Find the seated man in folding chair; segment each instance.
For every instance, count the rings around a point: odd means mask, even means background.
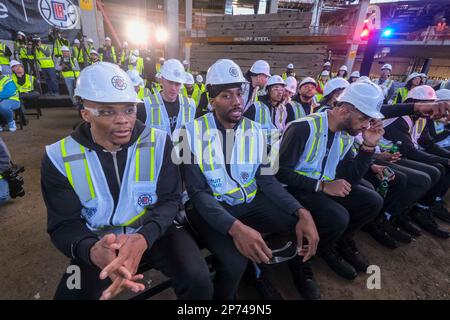
[[[124,290],[141,291],[146,287],[137,281],[144,277],[136,272],[141,261],[161,271],[171,279],[177,297],[181,299],[210,299],[212,295],[212,286],[207,265],[198,247],[188,232],[183,228],[177,228],[173,222],[179,208],[181,181],[177,166],[171,161],[172,143],[167,133],[158,129],[147,127],[136,119],[136,103],[140,102],[128,75],[115,64],[100,62],[84,69],[79,76],[75,93],[83,105],[81,115],[85,121],[69,136],[47,147],[41,168],[42,190],[48,213],[48,231],[55,246],[63,253],[72,259],[71,265],[77,266],[81,273],[80,285],[71,289],[66,285],[71,274],[65,273],[55,295],[55,299],[110,299]]]
[[[25,108],[36,107],[38,112],[36,114],[38,118],[41,114],[40,108],[37,106],[36,102],[39,98],[40,95],[37,82],[34,76],[30,74],[26,74],[22,63],[13,59],[10,63],[10,66],[12,70],[12,79],[16,86],[18,90],[20,99],[22,103],[22,109],[25,113]]]

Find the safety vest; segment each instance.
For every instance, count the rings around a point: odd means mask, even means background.
[[[159,73],[161,69],[161,64],[160,63],[156,63],[155,66],[156,72]]]
[[[15,41],[14,44],[14,48],[15,52],[18,52],[20,61],[21,60],[28,59],[27,50],[26,46],[20,42],[19,41]]]
[[[113,46],[109,47],[111,48],[111,57],[113,61],[111,62],[115,63],[117,62],[115,50],[115,47]],[[99,57],[100,61],[104,61],[103,60],[104,53],[102,52]],[[104,46],[103,51],[107,50],[106,46],[105,48]]]
[[[323,98],[324,87],[326,85],[322,82],[324,81],[319,80],[318,82],[318,86],[320,90],[317,90],[317,92],[315,96],[316,96],[318,102],[319,101]]]
[[[188,95],[187,88],[184,86],[183,85],[182,92],[183,96],[193,99],[196,106],[198,105],[202,93],[200,88],[195,84],[193,86],[193,91],[191,96]]]
[[[10,61],[10,58],[5,55],[6,48],[6,44],[0,42],[0,65],[9,65]]]
[[[172,137],[171,127],[170,124],[170,120],[161,95],[158,93],[144,98],[144,101],[146,113],[146,121],[145,123],[147,126],[157,128],[166,132]],[[179,98],[180,106],[175,129],[179,129],[186,123],[194,120],[195,116],[195,111],[196,109],[193,100],[183,96],[180,93]],[[175,141],[177,139],[172,139]]]
[[[12,75],[12,79],[16,86],[20,94],[21,93],[25,93],[30,92],[34,90],[34,81],[35,77],[29,74],[25,74],[25,81],[23,85],[20,85],[18,82],[18,78],[16,74],[14,72]]]
[[[84,55],[82,51],[81,49],[80,51],[80,48],[74,46],[73,49],[73,54],[72,56],[77,59],[78,63],[84,63]]]
[[[144,69],[144,61],[142,57],[137,57],[136,65],[130,64],[128,66],[128,70],[131,70],[136,69],[141,76],[142,76]]]
[[[72,70],[68,71],[62,71],[61,73],[63,76],[63,78],[73,78],[78,77],[80,72],[78,71],[74,71],[75,68],[74,59],[73,57],[70,57],[70,61]]]
[[[93,45],[91,46],[87,45],[89,46],[86,46],[85,51],[87,59],[87,61],[89,64],[93,64],[92,63],[90,56],[90,51],[95,48],[94,47]]]
[[[408,90],[406,87],[402,87],[398,89],[397,94],[394,99],[393,102],[393,104],[398,104],[404,102],[406,99],[409,91]],[[401,101],[398,101],[398,97],[400,93]]]
[[[53,50],[53,53],[55,57],[59,57],[62,56],[62,50],[61,50],[64,45],[60,39],[56,39]],[[69,44],[65,45],[70,49]]]
[[[4,88],[8,83],[13,82],[14,84],[13,79],[8,76],[0,76],[0,92],[2,92]],[[16,88],[14,94],[5,100],[21,101],[20,100],[19,95],[19,91],[17,90],[17,86],[14,87]]]
[[[53,60],[51,56],[47,56],[40,50],[36,50],[36,57],[41,68],[43,69],[50,68],[54,68],[54,64]],[[45,45],[41,45],[43,51],[48,49],[48,46]]]
[[[157,184],[163,161],[166,133],[152,128],[145,128],[138,139],[128,150],[128,155],[116,209],[114,211],[114,202],[101,164],[96,152],[88,150],[69,136],[51,145],[46,147],[47,154],[59,172],[65,176],[76,193],[82,205],[81,215],[86,221],[88,227],[94,231],[114,229],[119,232],[133,233],[148,221],[152,213],[151,209],[158,201],[157,190]],[[124,230],[118,227],[130,227]]]
[[[213,113],[209,113],[186,124],[186,129],[188,136],[188,141],[190,149],[194,155],[197,163],[217,201],[226,203],[233,206],[251,202],[256,195],[258,187],[255,178],[258,169],[262,163],[264,149],[264,137],[262,133],[260,125],[244,117],[235,132],[235,142],[233,146],[231,157],[230,170],[231,176],[227,173],[222,144],[220,137],[220,132],[217,128]]]
[[[436,134],[440,134],[444,132],[445,130],[445,124],[442,122],[438,121],[434,121],[434,125],[436,133]]]
[[[310,133],[305,148],[294,169],[296,173],[315,179],[331,181],[335,179],[336,169],[339,163],[345,156],[352,147],[355,138],[345,132],[341,131],[335,133],[332,145],[328,153],[325,167],[323,168],[323,162],[327,152],[328,130],[328,112],[324,112],[312,114],[304,118],[293,121],[292,123],[297,122],[306,121],[310,129]]]
[[[151,93],[150,89],[147,88],[143,86],[140,86],[140,88],[138,94],[138,98],[141,99],[145,99],[143,98],[151,95]]]
[[[162,89],[160,84],[156,82],[153,82],[151,86],[152,86],[152,94],[154,95],[160,92],[161,90]]]
[[[420,149],[418,141],[426,126],[426,121],[428,121],[424,118],[421,118],[417,119],[414,123],[410,116],[404,116],[402,117],[407,124],[409,129],[409,133],[411,137],[411,139],[416,149]]]
[[[292,100],[291,99],[290,104],[292,107],[295,115],[295,119],[298,119],[306,116],[306,113],[303,107],[299,102]]]
[[[120,62],[122,65],[125,64],[125,59],[129,57],[131,55],[131,51],[130,50],[126,50],[122,49],[120,53]]]

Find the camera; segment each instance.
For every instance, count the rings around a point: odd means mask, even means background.
[[[25,171],[24,167],[13,164],[8,170],[2,173],[3,178],[8,182],[10,197],[13,198],[22,197],[26,194],[23,188],[24,181],[23,178],[18,174]]]

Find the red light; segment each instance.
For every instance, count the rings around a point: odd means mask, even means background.
[[[361,39],[367,39],[369,35],[370,31],[367,29],[363,29],[361,33]]]

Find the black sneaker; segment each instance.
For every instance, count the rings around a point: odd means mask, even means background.
[[[411,211],[410,215],[413,221],[419,225],[422,229],[440,238],[447,239],[450,237],[450,233],[446,231],[439,229],[438,225],[432,216],[430,209],[419,208],[417,207]]]
[[[264,275],[264,273],[262,273],[259,278],[256,278],[253,283],[263,300],[283,300],[283,299],[280,293],[273,287],[271,283]]]
[[[401,230],[397,227],[392,224],[392,222],[384,219],[380,222],[380,228],[385,231],[390,236],[395,240],[399,242],[406,243],[411,243],[412,239],[411,235]]]
[[[342,277],[349,280],[354,280],[357,276],[357,272],[354,267],[344,260],[344,258],[337,252],[335,248],[331,248],[327,249],[322,252],[321,256],[332,270],[337,274]]]
[[[300,256],[299,258],[295,258],[289,261],[288,264],[289,268],[290,268],[294,283],[300,295],[306,300],[316,300],[320,299],[320,290],[314,278],[312,270],[309,262],[302,262]]]
[[[342,256],[348,263],[354,267],[357,272],[366,272],[369,265],[366,258],[364,258],[357,248],[355,243],[353,239],[347,238],[348,239],[343,239],[338,242],[337,249]]]
[[[418,237],[422,234],[420,229],[414,224],[413,223],[410,218],[407,214],[404,214],[396,218],[395,224],[399,227],[404,231],[405,231],[414,237]]]
[[[447,223],[450,223],[450,214],[448,210],[446,209],[445,204],[443,201],[436,201],[431,208],[433,215],[434,216]]]
[[[371,222],[362,228],[362,230],[370,234],[374,239],[375,240],[382,245],[388,248],[393,249],[397,248],[398,246],[397,242],[389,235],[388,235],[386,231],[380,228],[378,224],[374,222]]]

